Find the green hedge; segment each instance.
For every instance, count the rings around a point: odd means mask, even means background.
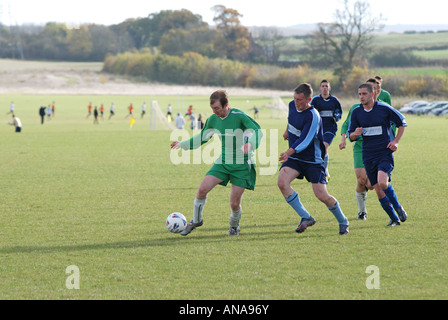
[[[268,73],[261,67],[232,60],[217,58],[209,58],[193,52],[184,53],[181,57],[161,54],[153,54],[149,52],[127,52],[119,55],[108,55],[105,60],[103,71],[115,74],[137,77],[150,81],[167,83],[212,86],[264,88],[283,90],[293,90],[298,83],[309,82],[318,86],[321,79],[316,77],[306,65],[288,69],[276,67],[270,68]]]

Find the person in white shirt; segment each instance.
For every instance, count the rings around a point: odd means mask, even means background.
[[[111,119],[111,117],[115,115],[115,107],[113,101],[110,106],[110,112],[109,119]]]
[[[9,113],[6,114],[14,114],[15,106],[14,107],[14,102],[11,102],[10,105],[10,107],[9,111],[10,109]]]
[[[175,125],[177,129],[184,129],[185,124],[185,120],[183,116],[182,116],[180,112],[177,115],[177,117],[175,121]]]
[[[190,114],[190,118],[191,122],[190,128],[193,130],[197,129],[197,121],[195,116],[192,112],[192,114]]]
[[[167,108],[167,118],[170,123],[172,120],[172,108],[170,103]]]
[[[145,102],[144,102],[141,107],[141,118],[143,118],[146,113],[146,107],[147,109],[146,104]]]
[[[15,132],[21,132],[22,128],[22,124],[20,119],[13,114],[12,117],[12,122],[10,122],[7,124],[15,126]]]
[[[52,114],[52,110],[50,105],[49,104],[46,108],[47,119],[50,120],[51,120]]]

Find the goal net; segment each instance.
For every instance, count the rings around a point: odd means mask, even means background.
[[[271,118],[279,118],[277,119],[283,118],[287,118],[289,110],[287,105],[285,103],[282,98],[278,96],[274,96],[273,98],[272,96],[270,103],[265,106],[270,109],[271,113]]]
[[[153,100],[150,104],[149,117],[150,115],[150,130],[174,130],[174,125],[169,121],[168,120],[166,116],[161,110],[157,101]]]

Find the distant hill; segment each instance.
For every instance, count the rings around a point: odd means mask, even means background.
[[[434,32],[443,31],[448,31],[448,24],[414,24],[416,25],[408,24],[398,24],[394,25],[386,25],[384,29],[380,33],[402,33],[410,31],[423,32],[430,31]],[[281,32],[285,36],[301,36],[306,35],[316,30],[318,24],[299,24],[288,27],[249,27],[252,33],[257,33],[260,29],[267,28],[275,28]]]

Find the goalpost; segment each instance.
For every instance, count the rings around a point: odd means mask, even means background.
[[[166,116],[161,110],[157,101],[153,100],[150,104],[150,130],[174,130],[174,127],[172,123],[168,121],[167,117]]]

